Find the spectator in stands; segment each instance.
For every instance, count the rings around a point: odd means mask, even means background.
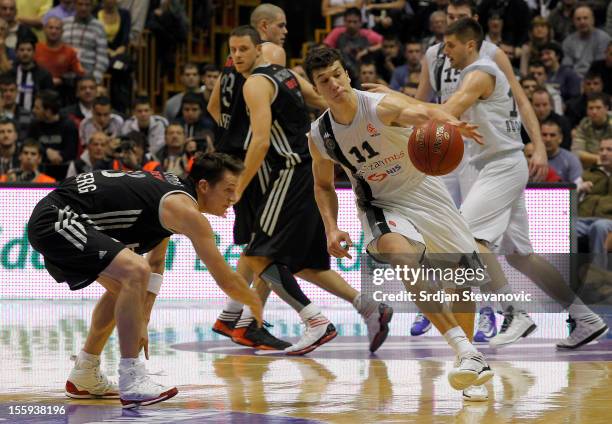
[[[163,117],[153,114],[153,109],[149,97],[145,96],[139,96],[134,101],[132,107],[133,116],[124,122],[122,129],[122,134],[126,135],[133,131],[142,133],[146,140],[145,148],[151,153],[155,155],[164,145],[165,141],[165,130],[168,125],[168,121]]]
[[[504,23],[502,35],[502,39],[510,45],[515,47],[523,45],[528,39],[530,12],[524,0],[482,0],[478,8],[479,20],[483,28],[485,28],[490,16],[494,14],[499,14]]]
[[[384,80],[379,77],[376,68],[375,64],[371,62],[362,62],[359,66],[359,79],[361,84],[366,83],[373,83],[385,85],[389,85]]]
[[[553,102],[553,107],[556,113],[563,114],[563,102],[558,88],[552,85],[547,83],[547,74],[546,69],[543,63],[539,61],[534,61],[529,65],[528,69],[528,73],[534,76],[539,87],[544,87],[550,94],[552,98]]]
[[[396,36],[387,34],[383,40],[382,49],[377,51],[373,54],[368,55],[361,61],[372,61],[375,63],[378,75],[384,80],[388,82],[391,78],[394,71],[397,67],[404,64],[405,60],[403,54],[400,53],[401,49],[401,44],[399,40]]]
[[[607,137],[601,140],[598,152],[598,160],[589,169],[584,171],[582,178],[584,182],[579,187],[579,193],[585,193],[578,206],[578,218],[576,224],[576,230],[578,237],[587,236],[589,240],[590,253],[595,254],[594,263],[602,268],[607,270],[607,250],[605,244],[608,235],[612,230],[612,137]]]
[[[583,94],[579,97],[569,100],[566,104],[566,108],[565,115],[570,122],[570,124],[574,129],[586,115],[587,107],[587,101],[588,97],[594,94],[601,93],[603,92],[603,80],[601,74],[590,72],[586,74],[582,83],[582,90]]]
[[[365,0],[322,0],[321,5],[321,13],[323,17],[331,16],[332,20],[332,27],[341,27],[344,23],[344,12],[349,8],[354,8],[361,9],[361,8]]]
[[[82,120],[91,116],[92,112],[93,103],[97,95],[97,82],[93,76],[85,76],[77,80],[76,87],[76,102],[63,108],[61,112],[63,114],[72,120],[78,128]]]
[[[528,65],[533,61],[539,61],[541,58],[541,51],[543,46],[549,43],[552,39],[552,30],[550,25],[546,19],[540,16],[536,16],[531,23],[531,29],[529,33],[529,41],[522,45],[520,59],[520,75],[526,75],[528,72]]]
[[[3,177],[0,176],[0,182],[20,182],[43,183],[53,183],[57,181],[54,178],[39,171],[42,159],[42,146],[35,140],[27,139],[21,147],[19,155],[19,167],[11,170]]]
[[[546,121],[553,121],[558,124],[562,131],[562,140],[561,147],[570,151],[572,142],[571,135],[571,126],[566,118],[558,114],[553,110],[552,97],[548,91],[542,87],[538,87],[533,93],[531,102],[538,120],[541,124]],[[523,128],[521,133],[523,140],[528,140],[529,138],[525,130]]]
[[[220,76],[220,69],[216,65],[212,64],[207,64],[202,68],[201,77],[201,82],[202,86],[200,87],[203,97],[205,105],[206,103],[207,105],[211,95],[215,84],[217,80]]]
[[[532,100],[532,96],[534,92],[538,87],[538,83],[536,79],[532,74],[528,74],[527,76],[523,77],[520,81],[521,86],[523,89],[527,97],[530,101]]]
[[[37,64],[34,58],[35,43],[31,40],[26,38],[18,40],[17,45],[16,56],[17,56],[14,70],[18,87],[18,104],[28,111],[31,111],[35,97],[40,90],[53,89],[53,80],[51,74],[45,69]]]
[[[366,14],[366,22],[368,27],[383,35],[394,34],[398,34],[400,30],[400,25],[403,11],[406,5],[406,0],[397,0],[393,1],[385,0],[368,0],[362,10],[364,10]]]
[[[63,99],[69,98],[70,94],[68,91],[74,91],[76,76],[84,76],[84,71],[78,58],[76,50],[62,41],[63,23],[60,18],[52,16],[48,19],[44,25],[44,32],[47,43],[41,42],[37,43],[34,57],[35,61],[51,73],[54,85],[56,90],[61,93]]]
[[[82,173],[103,169],[112,169],[112,161],[107,156],[107,152],[109,141],[109,137],[104,133],[99,131],[93,133],[88,141],[87,140],[86,148],[79,158],[71,161],[67,171],[66,178]]]
[[[610,41],[607,48],[606,53],[606,58],[603,60],[596,61],[592,63],[588,73],[592,72],[597,73],[602,76],[603,82],[603,90],[607,95],[612,95],[612,41]]]
[[[549,166],[547,174],[543,182],[552,183],[561,182],[561,177],[557,173],[553,167]],[[523,151],[524,155],[528,162],[532,159],[534,152],[534,147],[533,143],[529,142],[525,146]],[[533,182],[530,174],[529,182]]]
[[[182,126],[175,123],[176,124],[171,124],[166,128],[165,139],[165,145],[159,152],[157,156],[164,170],[165,171],[173,173],[183,178],[187,173],[190,156],[186,150],[186,143],[185,134]]]
[[[0,178],[8,173],[8,171],[19,166],[17,139],[17,131],[15,122],[7,118],[0,118]]]
[[[587,117],[582,120],[576,130],[575,136],[572,145],[572,150],[580,159],[584,168],[587,169],[598,162],[599,157],[600,141],[604,139],[612,138],[612,116],[608,116],[609,106],[609,97],[604,93],[590,95],[587,100]]]
[[[59,0],[59,4],[55,7],[51,9],[44,15],[43,20],[43,25],[47,23],[47,22],[51,17],[55,17],[63,21],[67,18],[75,15],[75,0]]]
[[[201,95],[194,93],[187,93],[183,98],[181,109],[181,116],[175,121],[183,127],[186,137],[190,140],[194,140],[197,144],[197,150],[206,152],[212,149],[214,138],[214,121],[212,121],[204,115],[204,111],[201,99]]]
[[[39,39],[42,35],[42,30],[43,24],[42,19],[47,12],[52,8],[52,0],[17,0],[16,6],[17,10],[17,19],[20,23],[28,26],[33,29],[33,31]]]
[[[0,18],[0,73],[8,72],[8,71],[12,70],[13,64],[15,57],[15,51],[4,44],[8,33],[8,25],[4,19]]]
[[[163,172],[161,165],[150,153],[146,152],[145,146],[146,140],[143,135],[139,132],[134,131],[122,136],[118,148],[119,154],[119,158],[112,161],[111,169],[115,170],[130,171],[134,171],[138,170]]]
[[[181,44],[186,43],[189,29],[187,17],[183,5],[183,1],[177,0],[165,0],[158,3],[159,7],[154,10],[147,24],[147,28],[151,30],[156,39],[157,51],[157,57],[160,62],[162,76],[168,75],[174,69],[175,63],[175,53]]]
[[[109,66],[108,72],[111,76],[110,93],[111,103],[114,109],[122,113],[126,112],[129,106],[132,92],[132,79],[131,75],[132,69],[131,60],[128,54],[128,48],[130,40],[131,20],[129,11],[119,8],[117,4],[117,0],[102,0],[102,8],[98,11],[97,18],[102,24],[106,34],[108,46]]]
[[[446,12],[449,0],[435,0],[427,2],[420,2],[414,6],[414,1],[409,1],[409,6],[413,3],[415,11],[415,18],[412,26],[408,28],[410,37],[416,37],[422,39],[431,34],[429,27],[429,20],[432,14],[437,11],[442,11]],[[406,29],[402,33],[407,34]]]
[[[142,35],[146,21],[150,3],[150,0],[119,0],[119,7],[120,7],[129,11],[131,19],[130,43],[137,45],[140,43],[140,38]]]
[[[17,104],[17,85],[15,79],[15,75],[12,73],[6,73],[1,75],[0,76],[0,92],[2,99],[0,103],[2,107],[0,115],[3,117],[13,120],[16,124],[19,140],[24,140],[27,135],[28,130],[32,120],[32,116],[31,111],[27,111]]]
[[[348,8],[344,14],[344,25],[333,29],[324,40],[324,44],[330,47],[339,49],[345,61],[350,74],[355,77],[358,76],[358,63],[362,58],[368,54],[378,50],[382,47],[383,36],[371,30],[362,28],[361,14],[358,8]]]
[[[110,100],[108,97],[97,97],[93,103],[91,116],[81,121],[79,128],[79,136],[82,146],[89,139],[94,132],[101,131],[108,135],[109,137],[114,138],[119,136],[124,122],[122,117],[112,112]]]
[[[28,133],[28,138],[38,141],[41,145],[43,149],[43,155],[42,162],[45,166],[46,172],[59,180],[65,177],[67,163],[77,156],[78,146],[78,134],[77,129],[71,120],[65,117],[60,115],[61,101],[57,92],[50,90],[42,90],[35,99],[34,114],[36,118],[32,123]]]
[[[98,83],[102,83],[102,78],[108,67],[109,62],[107,46],[107,40],[106,33],[102,24],[92,16],[92,0],[75,0],[75,15],[64,20],[64,24],[63,41],[76,49],[82,66],[88,74],[92,74]]]
[[[546,148],[549,166],[555,169],[556,173],[560,176],[563,182],[575,183],[581,177],[582,171],[582,166],[578,158],[568,150],[560,148],[562,141],[562,129],[556,121],[550,120],[546,120],[541,123],[541,135]]]
[[[495,45],[500,46],[502,42],[503,21],[499,13],[495,12],[489,16],[487,23],[487,29],[485,37],[485,40]]]
[[[186,63],[183,67],[181,81],[186,90],[173,96],[166,102],[164,114],[168,121],[172,121],[177,118],[181,110],[181,106],[183,97],[186,93],[201,93],[200,84],[200,72],[198,66],[193,63]],[[203,105],[203,98],[202,103]]]
[[[605,58],[607,46],[611,39],[609,35],[604,31],[594,27],[594,18],[592,10],[588,5],[580,5],[574,10],[573,20],[576,31],[570,34],[563,42],[563,46],[564,56],[563,63],[572,66],[579,75],[584,76],[588,70],[592,62],[597,60],[601,60]]]
[[[576,6],[577,0],[562,0],[557,3],[556,9],[552,10],[548,18],[549,21],[553,30],[553,35],[556,41],[560,43],[571,33],[574,28],[573,19],[572,19],[574,10]]]
[[[36,43],[37,38],[33,31],[26,25],[17,20],[17,8],[15,0],[0,0],[0,17],[6,21],[8,25],[8,33],[6,37],[5,44],[8,48],[15,50],[18,39],[29,39]]]
[[[432,13],[429,18],[429,30],[432,34],[431,36],[424,38],[422,44],[424,52],[430,47],[436,44],[444,41],[444,32],[446,31],[447,23],[446,12],[442,10],[437,10]]]
[[[546,69],[546,83],[558,89],[564,102],[580,95],[581,77],[575,72],[571,66],[560,64],[563,57],[563,52],[561,46],[555,42],[551,42],[541,46],[540,52],[540,58]]]
[[[405,44],[404,51],[404,55],[406,62],[404,65],[397,67],[393,73],[390,84],[391,88],[398,91],[409,83],[409,77],[412,72],[420,72],[421,68],[421,62],[423,55],[422,45],[416,41],[410,41]]]

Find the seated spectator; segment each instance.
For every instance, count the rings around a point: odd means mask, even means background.
[[[153,156],[146,152],[145,146],[146,140],[142,134],[138,132],[132,132],[124,136],[120,137],[120,142],[118,147],[119,157],[112,161],[112,165],[111,169],[125,171],[134,171],[141,170],[150,172],[153,171],[163,172],[161,165]]]
[[[487,28],[485,36],[485,41],[487,41],[498,46],[500,46],[502,42],[503,21],[501,17],[498,13],[492,13],[489,17],[487,23]]]
[[[588,73],[597,73],[602,76],[603,82],[603,90],[607,95],[612,95],[612,40],[608,45],[606,52],[606,58],[603,60],[596,61],[592,63]]]
[[[321,5],[321,13],[323,17],[332,16],[332,27],[341,27],[344,23],[344,12],[349,8],[354,8],[361,9],[364,2],[363,0],[322,0]]]
[[[74,16],[75,12],[75,0],[59,0],[59,4],[51,9],[44,15],[43,20],[43,24],[44,26],[51,17],[55,17],[63,21],[66,18]]]
[[[31,111],[34,99],[39,91],[54,88],[52,76],[47,70],[37,64],[34,58],[35,43],[28,39],[21,39],[17,41],[16,60],[14,71],[16,75],[16,80],[18,88],[18,104],[28,111]]]
[[[75,0],[75,15],[67,18],[64,21],[63,41],[74,48],[77,51],[80,62],[87,74],[93,75],[97,82],[100,84],[109,63],[106,33],[102,24],[92,16],[92,0]]]
[[[531,102],[537,118],[540,124],[546,121],[553,121],[558,124],[562,131],[562,140],[561,147],[570,151],[572,142],[571,135],[571,127],[567,119],[555,112],[552,108],[552,98],[549,92],[541,86],[534,91]],[[523,140],[530,140],[523,126],[521,133]]]
[[[532,96],[534,92],[538,87],[538,83],[536,79],[532,74],[528,74],[527,76],[523,77],[520,81],[521,86],[523,89],[527,97],[530,101],[532,100]]]
[[[575,136],[572,145],[572,150],[580,159],[584,168],[587,169],[598,162],[599,158],[600,141],[604,139],[612,138],[612,116],[608,116],[609,104],[609,97],[604,93],[592,94],[587,100],[587,117],[582,120],[576,130]]]
[[[78,58],[76,50],[66,44],[62,41],[63,27],[63,22],[57,17],[50,17],[46,22],[43,28],[46,40],[46,43],[41,42],[37,43],[35,51],[34,60],[40,65],[50,72],[56,90],[61,93],[63,99],[68,97],[69,93],[64,94],[65,91],[74,91],[76,76],[84,76],[84,71]]]
[[[126,135],[133,131],[141,132],[146,140],[146,147],[147,151],[155,155],[164,146],[165,134],[165,130],[168,125],[168,121],[163,117],[157,115],[153,115],[153,111],[149,97],[145,96],[140,96],[135,99],[132,106],[133,116],[124,122],[122,129],[122,134]]]
[[[590,95],[604,92],[603,91],[603,80],[600,74],[593,72],[588,72],[585,76],[582,82],[582,95],[578,97],[568,100],[566,104],[565,116],[570,120],[570,124],[574,129],[586,115],[587,103],[587,99]]]
[[[214,128],[214,122],[207,119],[204,114],[201,99],[201,95],[194,93],[187,93],[183,98],[183,102],[181,108],[181,116],[175,122],[179,124],[183,127],[187,139],[196,141],[198,150],[205,152],[212,149],[214,138],[213,132]]]
[[[131,19],[129,11],[118,7],[117,0],[102,0],[102,8],[98,11],[97,18],[103,25],[107,38],[109,62],[109,71],[111,75],[110,95],[112,107],[121,113],[125,113],[130,105],[130,101],[132,92],[132,82],[131,73],[132,71],[131,60],[127,52],[130,41]]]
[[[359,69],[360,71],[359,75],[359,79],[361,84],[366,83],[374,83],[378,84],[387,85],[386,81],[380,78],[377,73],[375,64],[370,62],[360,63]]]
[[[42,163],[46,172],[59,180],[65,178],[68,162],[77,157],[78,145],[78,132],[72,121],[59,113],[61,107],[60,98],[57,92],[50,90],[42,90],[35,99],[34,114],[36,118],[32,123],[28,133],[28,138],[38,141],[43,149]]]
[[[372,61],[375,63],[377,72],[380,78],[388,82],[391,78],[394,71],[397,67],[404,64],[405,60],[402,53],[400,55],[401,45],[399,40],[396,36],[388,35],[383,38],[382,48],[372,54],[365,56],[368,58],[361,61]]]
[[[576,230],[578,237],[587,236],[589,240],[590,253],[596,254],[594,263],[607,270],[607,250],[605,244],[606,239],[612,230],[612,195],[610,191],[612,184],[612,136],[602,139],[599,148],[598,159],[589,169],[584,171],[582,178],[583,182],[579,187],[579,192],[584,196],[578,204],[578,218],[576,224]]]
[[[12,70],[15,57],[15,51],[9,48],[5,43],[6,37],[8,33],[8,25],[4,19],[0,18],[0,73],[8,72]]]
[[[483,0],[479,3],[478,10],[479,22],[484,29],[491,15],[498,14],[504,22],[502,38],[506,43],[514,47],[520,46],[527,42],[529,33],[530,13],[527,5],[524,0],[506,0],[502,1],[496,0]]]
[[[16,124],[18,133],[18,140],[24,140],[27,135],[32,119],[32,112],[26,110],[17,103],[17,85],[15,79],[15,75],[12,73],[8,73],[0,75],[0,92],[2,100],[0,103],[1,109],[0,116],[13,120]]]
[[[168,121],[172,121],[178,117],[181,110],[181,106],[183,97],[186,93],[201,93],[200,84],[200,72],[197,65],[193,63],[188,63],[183,66],[181,81],[186,90],[173,96],[166,102],[164,114]]]
[[[550,93],[553,103],[554,110],[557,114],[562,115],[563,113],[563,103],[559,89],[547,83],[547,75],[545,65],[541,62],[538,61],[530,63],[528,68],[529,74],[534,76],[539,86],[544,88]]]
[[[560,177],[562,182],[576,183],[581,176],[583,171],[582,166],[578,158],[569,151],[560,147],[562,140],[562,133],[561,128],[557,122],[552,120],[546,120],[541,123],[541,136],[546,148],[549,166],[553,168]]]
[[[442,10],[437,10],[432,13],[429,18],[429,30],[432,35],[423,39],[422,46],[422,50],[425,51],[430,47],[444,41],[444,33],[446,30],[447,25],[447,21],[446,12]]]
[[[61,114],[65,115],[74,122],[75,126],[79,127],[82,120],[86,118],[91,117],[92,113],[93,103],[97,96],[97,88],[98,84],[93,76],[84,76],[86,77],[79,78],[76,83],[76,102],[67,106],[61,110]]]
[[[0,118],[0,178],[8,173],[8,171],[19,166],[18,156],[17,135],[16,125],[15,122],[7,118]]]
[[[177,124],[171,124],[166,128],[165,139],[165,145],[159,152],[157,156],[164,170],[165,171],[173,173],[180,177],[185,177],[187,173],[190,158],[190,154],[186,150],[186,141],[183,127]],[[195,151],[195,145],[191,148]]]
[[[557,182],[561,182],[561,177],[557,173],[553,167],[549,166],[547,174],[543,182],[552,183]],[[525,145],[523,153],[528,162],[531,160],[535,150],[533,143],[530,142]],[[529,182],[533,182],[530,175]]]
[[[383,35],[399,34],[402,15],[404,9],[406,5],[406,0],[397,0],[393,1],[383,0],[368,0],[362,10],[364,10],[366,14],[365,18],[368,27]]]
[[[520,66],[520,75],[526,75],[528,72],[528,65],[532,62],[541,60],[541,48],[552,40],[552,30],[550,25],[546,19],[540,16],[536,16],[531,22],[531,29],[529,33],[529,41],[521,46]]]
[[[6,21],[8,25],[8,32],[5,41],[5,46],[13,50],[16,50],[17,40],[20,39],[28,39],[35,43],[37,41],[37,37],[31,29],[30,27],[20,22],[17,18],[17,8],[15,0],[0,0],[0,17]]]
[[[11,170],[4,176],[0,176],[0,182],[20,182],[43,183],[53,183],[57,181],[54,178],[39,171],[39,169],[42,159],[42,147],[39,142],[27,138],[20,149],[19,158],[19,167]]]
[[[112,169],[112,161],[107,156],[109,137],[102,132],[94,132],[91,136],[86,145],[86,148],[79,158],[71,161],[67,171],[66,178],[77,175],[81,173],[90,172],[97,170]]]
[[[542,46],[540,50],[540,55],[541,61],[545,67],[546,71],[546,82],[556,90],[560,92],[563,101],[566,102],[572,98],[580,96],[581,77],[569,66],[560,64],[563,57],[563,52],[561,46],[553,41]]]
[[[404,65],[397,67],[393,73],[390,84],[391,88],[398,91],[409,83],[409,75],[413,72],[420,72],[421,68],[421,62],[423,55],[422,45],[416,41],[409,41],[404,48],[404,55],[406,62]]]
[[[86,140],[88,140],[94,132],[101,131],[111,138],[119,137],[124,121],[122,117],[112,112],[110,101],[109,97],[98,97],[93,101],[92,113],[91,117],[86,118],[80,123],[79,130],[79,136],[81,145],[84,145]]]
[[[562,0],[557,3],[556,8],[552,10],[548,17],[548,21],[550,22],[555,40],[560,43],[569,35],[574,28],[573,20],[572,19],[574,10],[578,0]]]
[[[594,18],[592,10],[589,5],[580,5],[574,10],[573,20],[576,31],[570,34],[563,42],[563,47],[564,55],[563,64],[572,66],[579,75],[584,76],[588,70],[592,62],[597,60],[601,60],[605,58],[607,46],[611,39],[609,35],[604,31],[594,27]]]
[[[207,64],[202,68],[201,77],[201,85],[200,90],[202,93],[205,104],[208,104],[211,95],[215,84],[221,73],[219,68],[213,64]]]

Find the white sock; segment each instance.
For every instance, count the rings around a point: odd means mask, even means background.
[[[135,367],[138,363],[139,365],[140,361],[139,358],[121,358],[120,360],[119,367],[122,368],[130,368]]]
[[[451,348],[455,351],[456,355],[461,356],[467,353],[476,353],[477,351],[473,345],[469,341],[466,335],[460,326],[452,328],[445,333],[444,332],[444,337]]]
[[[252,313],[249,307],[245,306],[243,310],[243,312],[240,318],[236,324],[235,328],[240,328],[247,327],[250,325],[254,318]]]
[[[244,306],[243,304],[235,300],[230,298],[227,302],[223,309],[224,311],[232,313],[238,313],[243,310]]]
[[[78,353],[75,363],[75,368],[79,368],[79,362],[82,361],[87,361],[94,364],[99,364],[100,360],[100,356],[96,355],[90,354],[82,350]]]
[[[366,318],[370,316],[370,314],[376,310],[378,306],[378,303],[372,300],[363,297],[362,293],[358,293],[356,297],[354,298],[352,303],[355,308],[358,312],[358,313]]]
[[[593,315],[597,315],[576,296],[571,305],[569,305],[567,309],[571,316],[575,319],[579,319],[587,317]]]
[[[314,317],[317,315],[321,314],[320,308],[313,303],[310,303],[310,304],[303,308],[299,313],[299,315],[303,322],[305,322]]]

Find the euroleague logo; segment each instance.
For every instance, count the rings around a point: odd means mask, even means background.
[[[376,128],[376,127],[373,126],[372,123],[368,123],[367,127],[367,131],[371,137],[379,136],[380,134]]]

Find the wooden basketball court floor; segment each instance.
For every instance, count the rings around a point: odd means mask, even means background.
[[[346,308],[325,309],[341,333],[335,340],[306,356],[294,358],[239,347],[209,330],[221,305],[205,305],[201,302],[161,302],[156,306],[151,324],[149,372],[160,382],[179,386],[179,395],[166,402],[134,410],[122,410],[117,400],[70,400],[63,395],[63,385],[71,367],[70,355],[77,353],[85,337],[93,302],[0,301],[0,422],[63,423],[141,422],[146,423],[300,423],[319,422],[342,423],[612,423],[612,339],[608,338],[579,351],[557,352],[550,336],[566,334],[564,316],[533,317],[542,330],[517,344],[497,351],[482,347],[496,373],[488,386],[490,401],[482,403],[462,402],[460,394],[448,385],[446,374],[452,365],[452,354],[440,336],[407,337],[414,314],[395,314],[389,339],[376,355],[368,355],[364,326],[355,312]],[[273,307],[266,312],[266,319],[276,324],[271,333],[293,341],[302,330],[294,313],[286,309]],[[102,355],[103,369],[115,379],[118,357],[117,339],[114,334]],[[31,406],[29,415],[15,414],[29,409],[17,407]],[[41,415],[43,405],[48,413]]]

